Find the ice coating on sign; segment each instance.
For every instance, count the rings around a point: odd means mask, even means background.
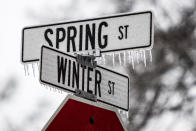
[[[143,50],[143,57],[145,68],[146,66],[146,59],[145,50]]]
[[[131,55],[131,61],[133,69],[134,69],[134,57],[133,56],[134,52],[132,50]]]
[[[26,75],[26,68],[24,63],[24,67],[25,77]]]
[[[119,62],[120,66],[122,65],[121,56],[119,52],[118,54],[119,58]]]
[[[27,63],[26,68],[27,74],[29,77],[30,72],[29,74],[29,68]]]
[[[151,50],[149,50],[150,54],[150,62],[152,62],[152,54]]]
[[[126,52],[124,50],[124,65],[126,65]]]
[[[37,61],[37,67],[39,72],[39,63]]]
[[[130,51],[126,51],[115,53],[115,52],[108,54],[102,54],[102,57],[97,57],[96,60],[98,65],[106,65],[107,63],[106,64],[107,58],[106,60],[106,55],[110,57],[112,61],[111,65],[114,66],[119,66],[117,65],[124,66],[128,66],[126,65],[131,64],[132,68],[135,69],[135,61],[139,65],[141,60],[145,67],[147,66],[147,58],[151,63],[152,61],[152,54],[151,50],[128,50]],[[35,62],[37,63],[28,64],[24,64],[24,68],[25,76],[28,76],[32,74],[35,78],[38,71],[39,73],[39,62]],[[116,61],[115,58],[117,56],[119,62]],[[123,55],[120,54],[123,53]],[[123,62],[122,60],[123,58]],[[31,69],[32,67],[32,71]]]
[[[115,66],[115,54],[113,52],[112,55],[113,59],[112,57],[113,62],[113,66]]]
[[[33,75],[34,78],[38,76],[39,72],[39,63],[37,62],[38,63],[25,64],[23,65],[24,67],[25,76],[29,76]]]
[[[151,50],[145,50],[141,49],[139,50],[133,50],[117,52],[110,53],[102,55],[102,57],[96,59],[96,60],[98,64],[99,65],[103,65],[120,66],[126,66],[130,64],[131,64],[132,68],[134,69],[137,63],[138,64],[143,64],[145,68],[147,65],[147,61],[148,59],[151,63],[152,61],[152,55]],[[112,63],[107,63],[107,60],[111,60]],[[116,57],[117,59],[117,60],[115,59]]]
[[[32,64],[33,75],[35,78],[35,69],[34,64]]]
[[[137,60],[137,64],[139,64],[139,56],[138,51],[135,51]]]

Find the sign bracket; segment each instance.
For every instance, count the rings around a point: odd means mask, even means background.
[[[92,55],[85,55],[87,56],[77,54],[76,57],[76,61],[80,64],[86,66],[88,66],[92,68],[96,68],[97,66],[97,62],[95,60],[96,57]]]
[[[92,101],[97,102],[97,97],[93,94],[91,94],[82,90],[78,89],[76,89],[75,92],[74,96],[75,94],[75,96],[79,96],[79,97],[87,99]]]

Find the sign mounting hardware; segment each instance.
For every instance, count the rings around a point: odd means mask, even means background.
[[[96,57],[92,55],[85,56],[77,54],[76,59],[76,61],[80,64],[84,66],[88,66],[92,68],[96,68],[97,64],[96,60],[95,62]]]
[[[93,94],[88,93],[79,89],[77,89],[76,88],[75,93],[74,95],[84,98],[85,98],[92,101],[97,102],[97,97]]]

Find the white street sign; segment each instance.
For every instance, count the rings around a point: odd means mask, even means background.
[[[22,40],[22,62],[29,62],[38,61],[40,56],[40,50],[42,45],[44,45],[56,49],[65,53],[101,50],[101,54],[102,53],[134,49],[151,49],[153,45],[153,34],[152,13],[149,11],[146,12],[134,13],[128,13],[111,16],[91,19],[82,20],[51,24],[45,25],[28,27],[23,29]]]
[[[40,80],[42,83],[57,87],[73,93],[74,93],[76,89],[79,89],[89,93],[97,96],[97,100],[99,101],[122,109],[127,110],[129,109],[129,78],[126,76],[116,72],[110,70],[100,66],[98,66],[94,69],[90,67],[83,66],[79,64],[76,62],[76,58],[72,56],[44,46],[41,49],[41,55],[40,76]]]

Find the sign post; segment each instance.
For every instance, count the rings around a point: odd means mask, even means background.
[[[90,51],[94,52],[94,51],[98,50],[102,53],[108,53],[118,51],[123,51],[133,49],[151,49],[153,45],[153,36],[152,13],[149,11],[145,12],[135,13],[126,13],[118,15],[82,20],[51,24],[38,26],[27,27],[23,29],[22,36],[22,62],[29,62],[38,61],[40,57],[40,50],[42,45],[44,45],[56,49],[65,53],[81,52]]]
[[[57,87],[65,90],[69,92],[75,93],[75,89],[79,89],[88,93],[93,94],[97,96],[97,100],[100,102],[109,104],[124,110],[128,111],[129,107],[129,78],[126,76],[108,69],[100,66],[98,66],[95,68],[88,67],[77,63],[76,58],[72,56],[44,46],[43,45],[41,52],[40,78],[40,80],[42,83]]]

